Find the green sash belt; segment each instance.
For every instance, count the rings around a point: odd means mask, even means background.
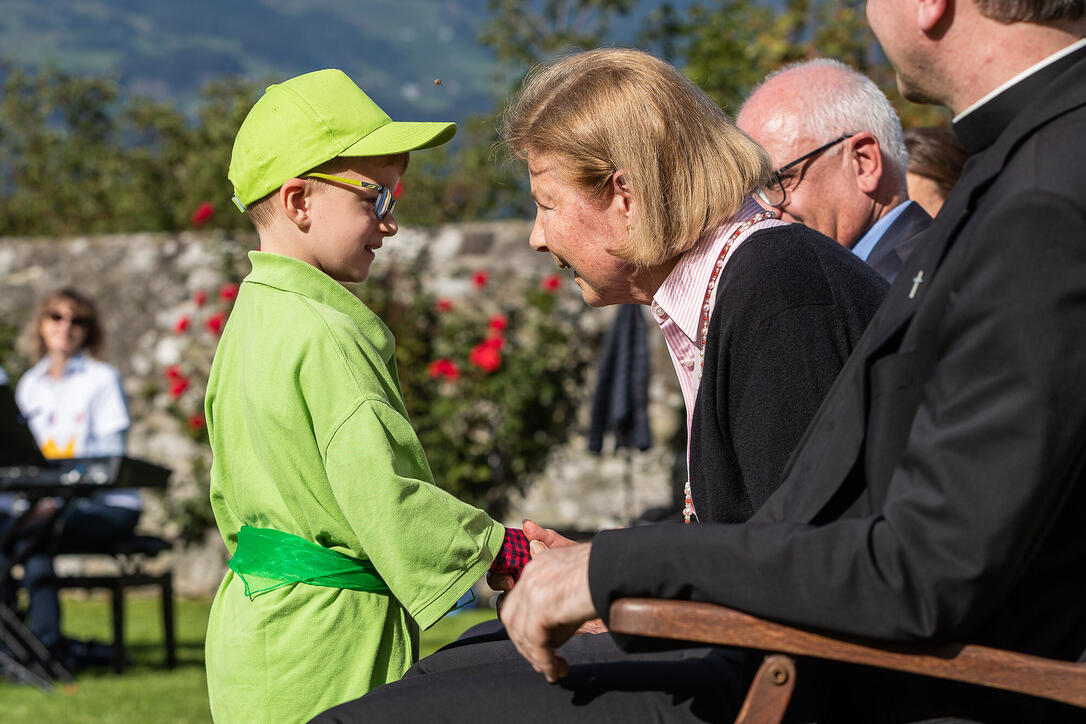
[[[252,598],[280,587],[297,583],[386,594],[391,592],[370,561],[352,557],[327,548],[298,536],[277,530],[242,526],[238,533],[236,550],[228,565],[242,579],[246,596]]]

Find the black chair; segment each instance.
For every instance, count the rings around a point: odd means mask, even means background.
[[[116,673],[122,673],[125,666],[124,619],[124,589],[141,586],[156,586],[160,588],[166,667],[172,669],[176,664],[176,647],[173,604],[172,569],[156,574],[147,572],[144,567],[146,561],[173,547],[169,541],[155,536],[136,536],[116,542],[107,549],[82,551],[77,554],[58,553],[61,555],[103,555],[113,558],[117,566],[117,573],[91,576],[57,576],[58,588],[110,589],[112,601],[113,635],[112,664]]]

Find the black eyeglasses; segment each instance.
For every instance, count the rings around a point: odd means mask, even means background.
[[[769,182],[763,187],[757,190],[756,193],[760,200],[772,207],[779,207],[784,203],[786,196],[786,191],[781,174],[801,163],[819,154],[856,134],[854,133],[847,133],[803,155],[771,172]]]
[[[377,220],[383,220],[386,215],[392,211],[396,203],[393,192],[385,186],[366,182],[355,179],[313,172],[303,175],[307,177],[311,177],[349,184],[372,190],[376,190],[378,194],[374,202],[374,214]]]
[[[47,312],[45,316],[54,323],[58,323],[64,320],[66,320],[73,326],[85,328],[89,326],[91,322],[90,317],[78,317],[70,316],[57,312]]]

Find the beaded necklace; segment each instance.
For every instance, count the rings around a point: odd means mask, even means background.
[[[731,235],[723,247],[713,268],[703,300],[701,332],[700,337],[700,370],[704,369],[705,352],[711,309],[710,302],[712,294],[728,253],[739,236],[753,225],[767,219],[776,218],[776,213],[770,209],[756,214],[740,224]],[[697,515],[693,505],[690,481],[688,477],[684,487],[684,506],[683,511],[684,523],[689,524],[692,516],[697,521]],[[701,379],[701,371],[697,377]]]

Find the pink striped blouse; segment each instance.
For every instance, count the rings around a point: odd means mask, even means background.
[[[687,461],[689,464],[689,442],[694,407],[701,376],[701,351],[700,326],[705,294],[714,266],[727,240],[742,223],[764,209],[752,198],[748,197],[736,214],[719,226],[704,233],[692,249],[683,255],[655,294],[651,306],[652,317],[662,332],[680,384],[686,409],[687,435]],[[725,258],[725,266],[745,239],[758,230],[786,224],[778,219],[766,219],[751,226],[739,235]],[[710,311],[714,307],[717,290],[715,286],[708,303]]]

